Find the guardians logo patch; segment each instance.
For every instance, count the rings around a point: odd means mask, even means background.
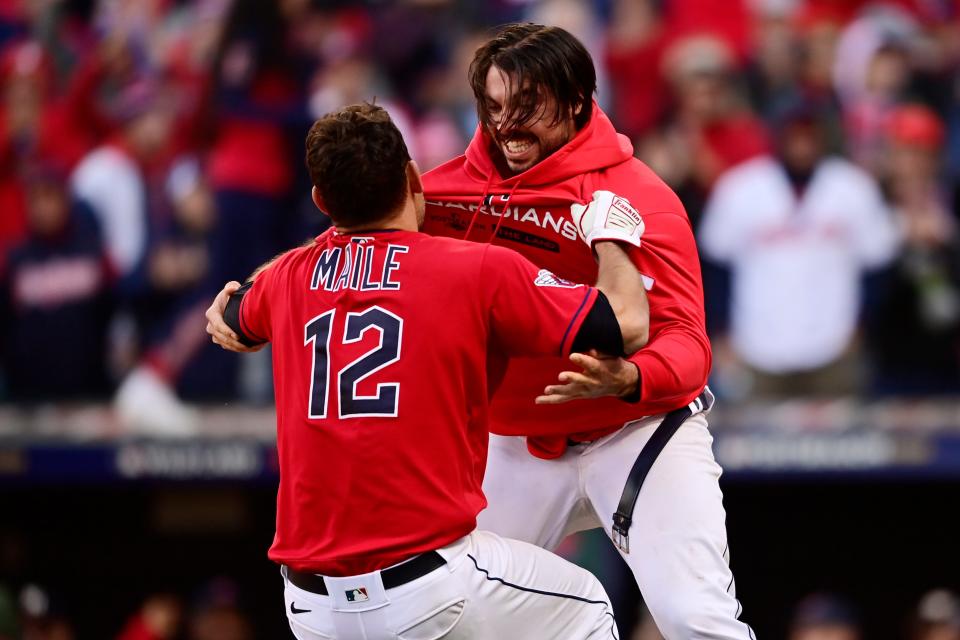
[[[584,286],[584,285],[565,280],[557,276],[551,272],[545,269],[541,269],[538,273],[534,281],[535,285],[541,287],[552,287],[573,289]]]

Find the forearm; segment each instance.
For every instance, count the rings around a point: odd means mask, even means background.
[[[679,325],[657,333],[644,349],[628,357],[640,372],[639,396],[635,399],[644,407],[643,412],[653,414],[676,408],[677,403],[700,391],[706,383],[711,367],[711,351],[709,341],[704,333],[693,328]]]
[[[646,345],[649,333],[649,306],[641,275],[622,246],[615,242],[597,242],[594,246],[599,261],[599,273],[596,286],[607,298],[620,326],[625,354],[634,353]]]

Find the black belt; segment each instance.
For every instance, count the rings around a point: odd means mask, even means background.
[[[434,550],[417,556],[410,560],[401,564],[381,571],[381,577],[385,590],[405,584],[425,575],[442,566],[446,563],[443,557]],[[299,571],[286,567],[286,575],[290,582],[299,588],[320,595],[328,595],[322,575]]]
[[[639,454],[628,476],[616,511],[613,515],[613,523],[611,537],[615,545],[624,553],[629,553],[629,529],[632,523],[632,516],[642,485],[652,466],[670,439],[684,422],[694,414],[709,410],[713,406],[714,396],[706,387],[697,398],[688,405],[668,413],[657,427]]]

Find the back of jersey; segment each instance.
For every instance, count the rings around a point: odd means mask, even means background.
[[[270,554],[276,562],[333,575],[362,573],[453,541],[475,528],[475,516],[485,505],[479,484],[486,447],[486,314],[479,296],[473,295],[484,251],[477,245],[435,247],[434,239],[415,233],[398,231],[346,236],[331,231],[319,237],[315,246],[288,253],[262,274],[244,299],[239,317],[246,332],[272,341],[281,474],[276,538]]]
[[[245,334],[272,342],[281,478],[278,500],[277,534],[269,556],[279,563],[328,575],[349,575],[368,572],[449,543],[473,530],[477,513],[486,505],[481,490],[487,443],[488,366],[502,363],[502,354],[559,354],[571,340],[575,321],[594,290],[548,277],[510,250],[403,231],[345,235],[330,230],[310,246],[287,253],[259,276],[240,304],[240,324]]]

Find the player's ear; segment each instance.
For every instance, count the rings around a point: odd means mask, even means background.
[[[329,216],[325,204],[319,191],[317,187],[313,185],[311,194],[313,202],[322,213]]]
[[[407,179],[410,189],[411,194],[422,194],[424,191],[421,173],[416,163],[412,160],[407,163],[406,170]]]

